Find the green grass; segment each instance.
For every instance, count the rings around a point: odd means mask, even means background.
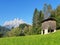
[[[0,45],[60,45],[60,31],[58,31],[56,32],[51,34],[43,35],[34,35],[21,37],[11,37],[7,38],[9,37],[5,38],[0,38]]]

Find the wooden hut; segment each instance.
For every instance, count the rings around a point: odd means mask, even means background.
[[[41,28],[42,26],[41,34],[47,34],[51,32],[56,32],[56,20],[52,18],[49,18],[42,21],[42,25]]]

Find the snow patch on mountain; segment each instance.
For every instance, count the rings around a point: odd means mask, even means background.
[[[17,27],[21,24],[26,23],[26,22],[21,19],[16,18],[13,20],[3,22],[5,23],[2,25],[8,28]]]

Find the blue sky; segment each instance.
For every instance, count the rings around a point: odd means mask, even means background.
[[[30,24],[32,24],[32,19],[35,7],[36,8],[39,10],[43,9],[43,7],[44,3],[51,4],[54,10],[57,6],[58,5],[60,4],[60,0],[0,0],[0,25],[4,25],[2,24],[6,21],[13,20],[15,18],[19,18]]]

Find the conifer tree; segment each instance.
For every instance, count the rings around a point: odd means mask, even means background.
[[[38,12],[37,7],[34,12],[33,19],[33,33],[37,33],[38,26],[39,24],[38,25],[39,21],[39,10]]]

